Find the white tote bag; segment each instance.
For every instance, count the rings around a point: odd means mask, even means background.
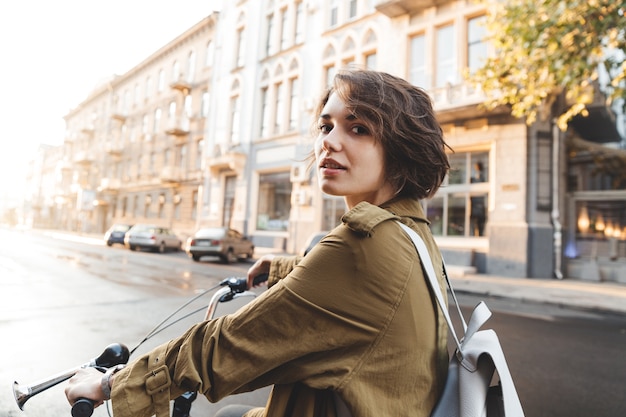
[[[498,338],[494,330],[479,330],[492,314],[485,303],[481,301],[474,309],[467,325],[462,315],[455,295],[443,265],[445,277],[462,323],[464,334],[462,340],[457,336],[441,291],[427,247],[420,236],[406,225],[397,222],[411,238],[417,250],[430,286],[449,327],[450,333],[456,344],[456,349],[449,363],[448,374],[443,393],[431,415],[433,417],[523,417],[524,413],[519,399]],[[496,385],[491,386],[495,370],[500,378]]]

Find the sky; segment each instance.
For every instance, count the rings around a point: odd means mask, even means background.
[[[65,129],[63,116],[83,101],[99,82],[117,74],[123,74],[208,15],[219,6],[219,0],[18,0],[0,2],[0,200],[0,208],[21,192],[26,165],[34,156],[40,144],[58,145],[62,143]]]

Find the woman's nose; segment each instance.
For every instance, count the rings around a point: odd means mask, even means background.
[[[338,151],[341,147],[340,143],[340,139],[336,129],[332,129],[322,140],[322,150],[329,151]]]

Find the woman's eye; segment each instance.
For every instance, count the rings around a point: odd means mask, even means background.
[[[369,134],[369,130],[366,127],[362,126],[354,126],[352,129],[353,133],[360,135],[365,135]]]
[[[321,124],[319,127],[320,132],[323,133],[328,133],[332,130],[332,126],[331,126],[327,124]]]

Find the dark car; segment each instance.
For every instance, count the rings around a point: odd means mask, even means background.
[[[136,224],[126,234],[124,241],[125,246],[131,250],[142,249],[147,249],[163,253],[169,250],[177,251],[181,249],[182,243],[181,239],[172,231],[168,228],[149,224]]]
[[[204,228],[200,229],[192,236],[188,238],[185,250],[190,257],[195,261],[199,261],[202,256],[215,256],[221,258],[224,263],[231,263],[243,258],[249,259],[253,257],[254,251],[254,246],[252,241],[238,231],[227,227],[219,227],[215,228]]]
[[[306,256],[313,248],[319,241],[329,233],[328,231],[323,231],[315,233],[308,238],[303,252],[303,256]]]
[[[104,236],[104,240],[107,246],[111,246],[116,243],[119,244],[124,245],[124,239],[128,230],[133,226],[126,224],[115,224],[106,231]]]

